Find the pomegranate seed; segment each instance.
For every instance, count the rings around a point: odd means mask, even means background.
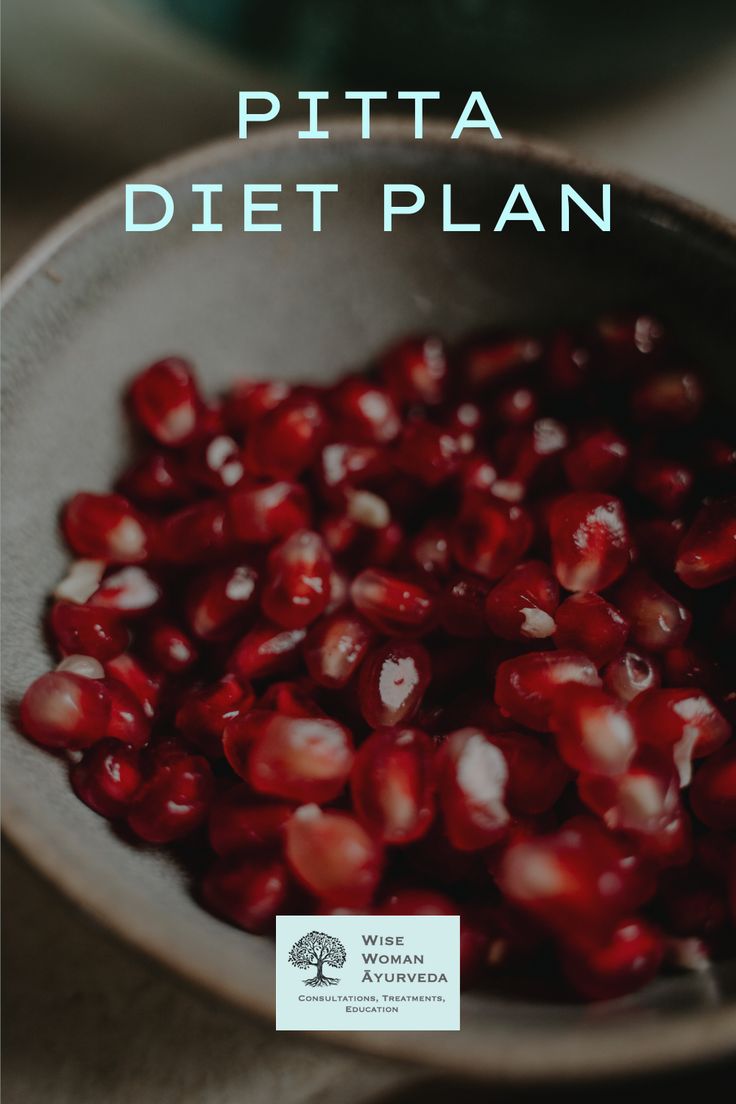
[[[686,506],[693,489],[694,479],[693,472],[683,464],[658,458],[648,458],[640,461],[634,473],[633,484],[637,492],[656,508],[666,514],[676,514]]]
[[[591,492],[579,492],[563,496],[554,503],[549,514],[549,528],[552,545],[553,568],[561,585],[570,591],[598,591],[607,587],[623,574],[629,562],[630,542],[622,504],[619,499]]]
[[[346,685],[362,662],[374,638],[374,633],[364,620],[356,613],[340,609],[317,623],[310,632],[304,644],[304,658],[310,675],[318,685],[333,689],[339,689]]]
[[[694,421],[700,413],[703,403],[703,392],[701,383],[694,374],[686,372],[663,372],[652,377],[642,384],[635,390],[632,401],[634,414],[641,422],[668,425],[685,425]]]
[[[288,863],[299,880],[324,903],[335,907],[360,908],[369,904],[373,896],[381,874],[383,858],[380,846],[355,819],[342,813],[320,810],[316,804],[301,806],[286,825],[286,855]]]
[[[236,855],[257,850],[272,850],[280,845],[286,823],[294,811],[293,806],[280,802],[271,802],[257,799],[247,785],[238,783],[214,800],[209,817],[209,839],[213,850],[220,856]]]
[[[240,448],[232,437],[224,434],[219,434],[208,439],[196,442],[187,456],[186,471],[194,483],[204,488],[220,492],[236,487],[244,479],[244,468]]]
[[[732,578],[736,577],[736,498],[708,503],[698,514],[683,538],[679,548],[675,570],[682,582],[691,587],[698,589],[712,586]]]
[[[585,655],[571,652],[535,652],[502,662],[496,672],[495,701],[503,712],[519,723],[539,731],[548,731],[550,716],[558,693],[575,684],[593,687],[600,686],[601,682],[594,665]]]
[[[421,635],[431,628],[435,620],[435,603],[429,592],[420,585],[379,570],[368,568],[355,577],[350,588],[350,596],[355,606],[371,624],[380,631],[390,635]]]
[[[121,495],[144,507],[159,507],[182,503],[191,495],[192,489],[179,457],[164,451],[152,451],[124,472],[116,484],[116,488]]]
[[[229,428],[237,434],[244,434],[254,422],[258,421],[263,415],[274,409],[287,399],[291,393],[291,387],[282,381],[268,381],[260,382],[243,380],[236,383],[227,394],[224,404],[224,419]]]
[[[629,445],[614,429],[602,428],[589,431],[580,437],[575,444],[569,449],[564,458],[565,473],[571,486],[577,491],[608,491],[620,482],[627,469],[629,460]]]
[[[538,816],[552,808],[560,797],[570,777],[570,772],[552,748],[534,736],[527,733],[502,731],[489,734],[490,741],[503,752],[509,772],[506,794],[506,802],[511,813],[524,816]]]
[[[220,641],[230,639],[257,608],[258,573],[247,562],[215,567],[197,575],[188,588],[185,603],[187,623],[194,635],[204,641]]]
[[[292,665],[306,636],[306,629],[302,628],[287,630],[266,621],[260,621],[243,638],[234,650],[229,663],[230,670],[243,681],[246,681],[282,670]]]
[[[330,404],[337,423],[352,440],[358,443],[384,445],[392,441],[399,435],[401,424],[398,412],[391,396],[386,389],[358,377],[351,377],[341,382],[331,393]]]
[[[67,671],[54,671],[42,675],[29,686],[23,697],[20,708],[21,726],[26,735],[39,744],[51,748],[78,749],[85,748],[105,737],[110,711],[110,698],[106,688],[100,681]]]
[[[540,561],[529,561],[514,568],[490,591],[486,600],[485,610],[488,623],[495,634],[509,640],[544,639],[555,633],[555,621],[553,617],[559,601],[559,587],[550,569]]]
[[[521,506],[492,501],[481,504],[475,503],[467,505],[456,521],[451,538],[451,547],[455,559],[462,568],[494,581],[504,576],[511,570],[527,551],[533,535],[531,518]]]
[[[424,527],[410,543],[410,556],[414,566],[431,578],[446,578],[450,572],[451,566],[448,527],[441,523],[434,522]]]
[[[140,788],[128,814],[127,820],[132,831],[144,841],[155,844],[168,843],[191,833],[206,819],[213,792],[213,781],[209,765],[203,757],[181,753],[158,761]]]
[[[538,396],[529,387],[521,386],[512,386],[499,395],[494,406],[494,416],[503,424],[510,427],[524,427],[533,422],[538,412]]]
[[[586,385],[589,380],[592,366],[590,349],[573,334],[567,331],[561,330],[554,335],[547,350],[546,363],[546,377],[555,391],[568,392],[576,390]]]
[[[616,318],[605,317],[598,322],[597,331],[612,358],[638,367],[642,362],[641,357],[648,357],[661,351],[665,336],[664,328],[657,319],[647,315],[633,315],[628,317]]]
[[[356,756],[351,775],[351,793],[356,814],[370,832],[387,843],[404,844],[426,834],[434,815],[433,744],[429,737],[418,729],[394,728],[374,731],[361,746]]]
[[[404,404],[422,403],[429,406],[438,405],[445,399],[448,383],[448,367],[445,347],[438,337],[422,337],[405,340],[385,353],[380,364],[380,369],[389,391],[397,402]]]
[[[654,843],[661,839],[667,847],[667,837],[678,829],[682,814],[679,796],[679,783],[673,767],[664,755],[646,747],[635,758],[624,772],[615,777],[605,777],[600,774],[581,775],[578,781],[579,794],[584,803],[601,817],[609,829],[626,831],[650,838]]]
[[[106,671],[107,675],[122,683],[131,690],[140,703],[146,716],[150,719],[154,717],[158,705],[161,687],[161,678],[145,670],[138,661],[128,654],[123,654],[106,663]]]
[[[104,573],[106,565],[104,560],[81,559],[72,562],[65,578],[58,583],[54,591],[55,598],[81,604],[86,602],[97,589]]]
[[[126,647],[129,641],[128,631],[120,623],[112,612],[64,601],[58,601],[52,608],[50,618],[51,628],[63,654],[73,653],[92,656],[104,662],[121,653]]]
[[[567,950],[563,960],[563,971],[572,988],[587,1000],[604,1000],[617,998],[639,989],[650,982],[656,974],[663,960],[665,949],[663,937],[654,927],[639,918],[626,918],[617,925],[609,939],[602,943],[586,944]]]
[[[465,350],[463,367],[465,378],[472,388],[479,390],[501,381],[538,361],[542,353],[542,346],[535,338],[524,336],[510,338],[498,337],[474,341]]]
[[[441,427],[422,421],[408,423],[404,430],[396,456],[396,463],[400,470],[405,472],[429,487],[436,487],[450,479],[458,470],[461,454],[458,437]]]
[[[510,501],[518,501],[528,493],[530,489],[551,482],[558,472],[560,454],[568,445],[567,431],[561,423],[551,418],[539,418],[527,429],[511,431],[498,442],[497,449],[503,478],[494,485],[494,494]],[[500,490],[502,482],[504,490]]]
[[[629,624],[618,609],[595,593],[578,593],[570,596],[559,607],[555,615],[556,624],[555,645],[561,649],[579,651],[589,656],[599,667],[609,662],[621,653],[629,632]]]
[[[228,500],[228,517],[233,535],[237,540],[250,543],[267,544],[287,536],[295,530],[304,528],[309,524],[310,512],[306,492],[299,485],[286,481],[277,481],[239,489],[231,493]]]
[[[325,500],[339,507],[345,500],[348,490],[365,485],[390,474],[391,470],[387,462],[385,453],[374,445],[360,445],[344,442],[331,442],[321,449],[316,465],[316,476],[320,492]]]
[[[616,590],[615,599],[620,611],[630,624],[629,641],[636,647],[647,651],[660,652],[683,644],[689,633],[692,618],[688,610],[643,570],[635,569],[628,573]]]
[[[130,389],[131,404],[137,420],[160,444],[171,446],[179,446],[190,440],[196,432],[202,405],[190,365],[183,359],[176,357],[168,357],[153,364],[135,378]]]
[[[655,689],[639,694],[630,707],[638,737],[642,742],[670,751],[681,776],[682,784],[686,785],[690,779],[692,758],[699,758],[712,754],[728,740],[731,734],[731,727],[709,698],[697,689]]]
[[[258,703],[258,708],[263,710],[267,709],[293,717],[305,718],[326,717],[327,715],[317,704],[313,696],[316,687],[309,679],[303,678],[297,681],[284,681],[272,683],[261,697]]]
[[[349,731],[332,719],[319,717],[294,717],[272,712],[256,710],[228,725],[225,730],[223,745],[226,757],[235,771],[242,774],[256,791],[298,802],[325,802],[334,799],[344,787],[353,764],[353,745]]]
[[[217,758],[223,756],[222,737],[228,722],[245,713],[252,707],[255,697],[252,690],[244,688],[233,675],[227,675],[212,685],[189,689],[182,699],[176,714],[176,727],[187,740],[195,744],[199,750],[209,757]]]
[[[438,754],[438,790],[448,838],[454,847],[462,851],[482,849],[506,834],[510,818],[504,799],[508,780],[508,767],[504,754],[490,739],[487,733],[475,728],[466,728],[453,733],[443,744]]]
[[[550,720],[550,728],[555,735],[558,751],[566,763],[575,770],[586,774],[619,775],[627,769],[636,751],[636,738],[633,724],[624,705],[596,687],[572,685],[556,700]]]
[[[81,556],[121,563],[139,563],[149,556],[150,537],[148,524],[126,499],[119,495],[111,494],[96,494],[79,492],[66,504],[63,516],[63,526],[66,539],[72,549]]]
[[[130,566],[122,568],[107,575],[89,598],[88,604],[96,609],[109,611],[121,618],[133,617],[150,611],[157,607],[162,599],[162,587],[142,567]]]
[[[71,768],[70,777],[75,794],[98,814],[110,819],[117,819],[123,816],[133,800],[142,781],[142,774],[138,752],[116,740],[102,740],[85,752],[81,760]]]
[[[142,748],[148,741],[150,733],[150,720],[135,693],[124,683],[108,678],[105,683],[109,696],[110,708],[106,734],[111,738],[136,748]]]
[[[100,679],[105,678],[105,670],[100,662],[92,657],[84,655],[69,655],[57,665],[56,670],[62,672],[67,671],[87,678]]]
[[[693,810],[700,821],[709,827],[721,831],[728,831],[736,829],[736,747],[728,745],[712,756],[697,769],[690,791],[690,799]]]
[[[659,686],[660,682],[660,674],[658,669],[650,659],[632,651],[625,651],[607,665],[603,673],[603,683],[606,691],[625,702],[630,702],[639,694],[646,690]]]
[[[489,592],[489,585],[486,581],[470,575],[458,575],[447,584],[439,599],[439,612],[440,622],[445,631],[452,636],[471,639],[489,635],[486,617],[486,603]]]
[[[283,479],[288,480],[297,476],[314,462],[328,433],[328,422],[321,404],[312,396],[295,392],[289,397],[250,425],[246,443],[246,455],[249,472],[278,480]]]
[[[209,500],[189,506],[167,517],[161,524],[158,543],[159,555],[166,561],[173,564],[194,565],[209,561],[225,553],[228,549],[231,539],[227,513],[223,505],[217,500]]]
[[[283,862],[275,858],[264,856],[228,856],[215,862],[205,875],[201,885],[201,897],[206,908],[212,912],[249,932],[262,933],[273,928],[276,915],[284,909],[288,890],[288,873]]]
[[[422,645],[411,641],[390,641],[371,652],[362,664],[359,677],[358,696],[361,711],[366,722],[374,728],[391,727],[408,721],[416,712],[431,678],[431,661],[428,653]]]
[[[460,489],[464,496],[471,498],[475,492],[483,496],[492,491],[498,479],[498,472],[493,463],[486,456],[476,456],[461,462],[459,477]]]
[[[157,621],[147,629],[146,649],[150,659],[154,666],[169,674],[177,675],[186,672],[196,663],[198,657],[196,649],[190,638],[174,624],[164,621]]]
[[[268,618],[287,629],[300,629],[313,621],[324,611],[330,596],[331,556],[320,535],[308,530],[299,530],[271,551],[268,560],[268,581],[261,600],[263,611]]]

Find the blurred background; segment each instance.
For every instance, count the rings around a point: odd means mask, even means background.
[[[298,110],[297,88],[334,89],[333,110],[344,110],[343,89],[442,89],[441,109],[450,115],[475,87],[483,90],[503,133],[513,128],[549,139],[681,193],[736,219],[736,3],[732,0],[631,0],[592,4],[587,0],[12,0],[3,0],[3,265],[5,269],[56,220],[101,187],[150,161],[215,136],[236,134],[237,89],[272,89],[282,98],[282,118]],[[11,853],[4,862],[4,1082],[11,1104],[154,1104],[300,1102],[434,1101],[453,1093],[461,1099],[486,1099],[485,1090],[470,1095],[416,1071],[287,1036],[205,1001],[102,933]],[[722,1070],[686,1080],[701,1093],[719,1088]],[[629,1095],[651,1097],[651,1084],[628,1089]],[[613,1086],[596,1092],[603,1102],[621,1091]]]

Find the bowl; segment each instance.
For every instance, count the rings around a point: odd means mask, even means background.
[[[183,873],[164,853],[128,846],[70,792],[63,762],[27,742],[14,728],[14,707],[27,684],[50,666],[40,623],[44,599],[68,561],[54,525],[59,505],[78,488],[104,489],[122,462],[128,444],[117,395],[134,370],[163,353],[179,351],[193,358],[210,389],[245,374],[307,380],[337,377],[404,332],[432,327],[453,338],[480,326],[542,324],[630,305],[643,306],[677,321],[678,331],[699,350],[715,385],[733,396],[733,305],[736,288],[735,228],[677,198],[636,182],[586,167],[560,152],[514,138],[495,143],[477,132],[451,143],[451,125],[435,121],[416,142],[405,119],[376,123],[371,141],[361,141],[352,122],[333,123],[330,142],[298,142],[293,125],[271,128],[246,143],[227,139],[137,174],[169,187],[177,206],[173,221],[160,233],[125,234],[122,184],[90,202],[38,244],[8,277],[3,311],[5,372],[4,434],[5,530],[3,608],[5,635],[3,822],[7,834],[28,859],[100,922],[188,979],[255,1014],[274,1017],[273,944],[223,924],[195,904]],[[725,1056],[736,1045],[736,962],[707,972],[660,979],[639,994],[595,1006],[551,1006],[471,992],[464,997],[460,1033],[355,1032],[332,1036],[341,1044],[501,1082],[552,1081],[650,1071]],[[605,179],[613,184],[613,230],[604,234],[580,215],[569,234],[559,230],[560,183],[571,183],[593,204]],[[242,232],[242,183],[281,182],[282,234]],[[382,231],[382,183],[414,181],[428,196],[421,214],[398,219],[391,235]],[[529,224],[512,223],[500,234],[492,229],[513,183],[525,182],[547,229],[539,234]],[[223,182],[220,234],[194,234],[189,227],[198,217],[190,186],[203,180]],[[326,197],[322,233],[312,233],[309,197],[294,193],[294,182],[337,181],[340,193]],[[482,222],[481,233],[442,233],[441,185],[452,182],[456,220]]]

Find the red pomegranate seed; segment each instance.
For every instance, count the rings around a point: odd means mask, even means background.
[[[559,330],[551,339],[546,356],[546,376],[554,391],[568,392],[577,390],[588,383],[593,365],[589,347],[576,335],[565,330]]]
[[[636,737],[634,727],[625,706],[596,687],[572,685],[556,700],[550,720],[551,731],[555,734],[558,751],[566,763],[575,770],[586,774],[619,775],[627,769],[636,751]]]
[[[225,422],[232,432],[243,435],[254,422],[258,421],[263,415],[274,409],[289,397],[292,388],[283,381],[265,381],[261,382],[241,380],[232,387],[225,398],[223,411]]]
[[[177,625],[160,619],[146,628],[146,652],[155,667],[169,674],[177,675],[186,672],[195,664],[198,658],[196,647],[188,636]]]
[[[220,641],[230,639],[243,625],[257,608],[258,573],[249,563],[240,563],[218,566],[197,574],[188,588],[185,600],[187,624],[195,636],[204,641]]]
[[[436,617],[435,602],[429,591],[420,585],[384,571],[368,568],[355,577],[350,588],[350,595],[354,605],[372,625],[380,631],[390,635],[423,635],[432,627]]]
[[[308,671],[317,684],[332,689],[339,689],[346,685],[362,662],[374,638],[374,633],[365,621],[353,611],[340,609],[331,615],[319,621],[311,630],[304,644],[303,652]]]
[[[663,937],[654,927],[643,920],[633,917],[619,922],[609,939],[602,943],[587,943],[568,948],[563,958],[563,971],[568,982],[578,994],[588,1000],[605,1000],[617,998],[642,988],[654,978],[664,958],[665,946]]]
[[[645,651],[660,652],[683,644],[689,633],[692,619],[689,611],[642,569],[634,569],[628,573],[615,592],[616,604],[630,625],[629,641],[636,647]]]
[[[330,442],[322,448],[315,466],[315,472],[320,492],[325,500],[339,507],[345,503],[348,490],[366,485],[391,474],[391,469],[387,461],[386,453],[374,445],[361,445],[350,442]]]
[[[609,662],[621,653],[629,632],[629,624],[618,609],[595,593],[579,593],[572,595],[561,604],[555,613],[556,629],[554,638],[557,648],[582,652],[590,657],[599,667]]]
[[[289,398],[251,424],[246,441],[246,458],[249,471],[254,474],[277,479],[293,479],[311,465],[317,457],[329,431],[328,420],[320,403],[313,396],[295,391]]]
[[[630,542],[622,503],[616,498],[591,492],[579,492],[563,496],[554,503],[549,514],[549,528],[552,545],[553,568],[561,585],[570,591],[598,591],[606,588],[624,573],[629,562]]]
[[[114,679],[109,678],[104,682],[109,696],[110,708],[106,734],[111,738],[140,749],[148,742],[151,727],[150,720],[137,696],[127,685]]]
[[[529,428],[511,431],[497,442],[497,451],[503,479],[495,483],[493,490],[495,495],[511,501],[518,501],[526,495],[530,489],[550,482],[558,472],[560,455],[568,443],[567,431],[560,422],[552,418],[539,418]]]
[[[680,463],[659,458],[647,458],[640,460],[633,474],[633,483],[635,490],[657,509],[666,514],[676,514],[686,506],[693,490],[694,476],[690,468]]]
[[[440,522],[432,522],[425,526],[411,541],[409,551],[412,563],[418,569],[431,578],[446,578],[451,569],[451,563],[448,526]]]
[[[255,678],[286,669],[295,662],[300,648],[306,636],[306,628],[287,630],[266,621],[259,621],[243,638],[234,650],[229,662],[229,669],[242,680],[247,682]]]
[[[256,710],[226,727],[223,742],[226,757],[237,773],[241,773],[257,792],[300,802],[327,802],[338,796],[347,781],[353,762],[353,747],[350,732],[337,722],[325,717],[295,717],[273,712]]]
[[[480,504],[476,502],[468,503],[457,518],[451,537],[451,547],[455,559],[461,567],[491,580],[499,579],[508,573],[524,555],[531,542],[533,531],[531,519],[521,506],[492,501]]]
[[[429,487],[436,487],[447,481],[457,472],[462,454],[458,437],[444,428],[423,421],[409,422],[403,431],[396,455],[396,463],[399,469]]]
[[[21,726],[26,735],[36,742],[49,748],[80,749],[87,747],[106,736],[110,710],[110,695],[102,682],[67,671],[54,671],[42,675],[29,686],[23,697],[20,708]]]
[[[656,665],[647,657],[632,651],[625,651],[607,665],[602,673],[604,688],[611,694],[625,702],[629,702],[642,692],[660,685],[660,673]]]
[[[620,482],[627,469],[629,460],[629,446],[625,439],[613,429],[607,428],[586,431],[568,451],[564,458],[565,473],[571,486],[577,491],[608,491]]]
[[[278,859],[266,856],[228,856],[216,861],[205,875],[201,885],[201,899],[208,910],[249,932],[261,933],[272,929],[276,915],[284,909],[288,891],[288,873],[284,863]]]
[[[391,641],[379,647],[369,654],[362,664],[359,677],[358,698],[361,711],[366,722],[374,728],[391,727],[408,721],[417,710],[431,678],[431,661],[428,653],[423,646],[412,641]]]
[[[245,713],[253,706],[255,696],[250,688],[245,689],[233,675],[227,675],[214,684],[189,689],[181,699],[176,715],[176,729],[208,757],[216,758],[223,756],[222,738],[225,727],[228,722]]]
[[[286,825],[286,857],[291,868],[301,883],[324,903],[335,907],[362,908],[371,902],[381,874],[383,859],[381,847],[354,818],[343,813],[320,810],[316,804],[300,806]]]
[[[200,756],[177,753],[157,762],[139,790],[127,818],[131,830],[144,841],[155,844],[168,843],[191,833],[206,819],[214,788],[211,771],[207,760]]]
[[[349,377],[341,382],[331,393],[330,404],[336,422],[351,440],[361,444],[371,444],[384,445],[394,440],[400,432],[401,422],[394,401],[387,390],[360,377]]]
[[[394,728],[374,731],[358,750],[351,773],[351,794],[356,814],[369,831],[388,844],[405,844],[426,834],[434,815],[434,781],[433,772],[434,744],[421,730],[409,728]]]
[[[476,456],[462,461],[459,472],[459,479],[460,489],[464,497],[472,498],[475,492],[483,496],[492,491],[498,479],[498,473],[496,467],[486,456]]]
[[[209,500],[189,506],[167,517],[161,524],[158,539],[158,552],[160,557],[167,562],[175,564],[194,565],[209,561],[224,554],[231,544],[232,535],[228,523],[228,515],[222,503],[217,500]]]
[[[458,575],[447,583],[440,596],[438,606],[440,623],[448,635],[469,639],[487,636],[489,631],[486,616],[486,603],[489,591],[489,583],[473,575]]]
[[[631,705],[631,713],[639,740],[670,752],[679,771],[684,786],[690,781],[691,760],[712,754],[728,740],[731,734],[731,726],[708,697],[697,689],[650,689],[639,695]]]
[[[663,372],[652,377],[640,385],[633,394],[632,408],[635,415],[641,422],[676,426],[689,424],[697,418],[702,408],[704,396],[702,386],[697,376],[688,372]]]
[[[284,680],[279,682],[271,683],[266,691],[259,700],[258,708],[262,710],[266,709],[293,717],[306,718],[327,717],[327,715],[316,702],[313,695],[317,688],[309,679],[303,678],[295,681]]]
[[[472,388],[479,390],[505,380],[509,376],[524,370],[539,360],[542,353],[542,345],[534,338],[525,336],[513,337],[496,336],[485,339],[478,339],[468,344],[463,356],[463,370],[465,378]]]
[[[694,813],[703,824],[719,831],[730,831],[736,829],[736,747],[730,744],[709,758],[697,770],[690,789],[690,800]]]
[[[64,534],[71,548],[79,555],[119,563],[137,563],[147,559],[150,551],[150,536],[148,523],[124,497],[114,494],[98,494],[79,492],[69,501],[64,509],[63,524]]]
[[[232,534],[236,540],[250,543],[267,544],[290,535],[293,531],[307,527],[310,520],[309,502],[304,488],[287,480],[252,485],[232,492],[228,499],[228,516]]]
[[[531,640],[547,638],[555,632],[554,614],[559,601],[559,587],[555,578],[547,565],[540,561],[529,561],[515,567],[488,593],[485,609],[488,623],[495,634],[507,640]]]
[[[89,598],[88,605],[96,609],[109,611],[121,618],[131,618],[150,611],[157,607],[162,599],[162,587],[145,569],[135,566],[122,568],[107,575]]]
[[[153,364],[135,378],[130,389],[131,406],[138,422],[162,445],[177,446],[184,444],[192,438],[197,430],[202,404],[190,365],[180,357],[168,357]]]
[[[138,751],[115,740],[102,740],[86,751],[78,763],[72,766],[70,773],[71,784],[77,797],[100,815],[110,819],[117,819],[123,816],[133,800],[142,781],[142,774]]]
[[[380,370],[389,391],[399,404],[421,403],[430,406],[438,405],[445,399],[448,383],[448,367],[446,351],[443,343],[438,337],[420,337],[405,340],[385,353],[380,361]]]
[[[116,484],[116,489],[122,495],[136,503],[145,507],[159,507],[182,503],[192,494],[192,488],[179,457],[165,451],[151,451],[125,471]]]
[[[666,756],[650,748],[643,748],[624,772],[614,777],[606,777],[602,775],[582,774],[578,781],[579,794],[584,803],[602,818],[609,829],[626,831],[655,840],[666,840],[679,825],[682,815],[678,780],[671,763]]]
[[[736,498],[709,503],[700,511],[683,538],[679,547],[675,571],[683,583],[695,589],[706,588],[736,577]]]
[[[665,340],[665,331],[660,321],[648,315],[634,315],[622,317],[605,317],[599,320],[596,329],[608,352],[611,359],[632,367],[639,367],[643,362],[641,357],[649,357],[661,351]]]
[[[502,662],[496,672],[495,701],[503,712],[519,723],[539,731],[548,731],[550,716],[558,694],[575,684],[594,687],[600,686],[601,682],[594,665],[585,655],[571,652],[535,652]]]
[[[196,442],[188,452],[186,467],[186,472],[193,482],[199,486],[219,492],[223,492],[237,486],[244,479],[244,466],[240,448],[232,437],[224,434],[218,434],[209,438]]]
[[[311,623],[324,611],[330,596],[331,556],[320,534],[307,530],[299,530],[271,551],[268,560],[268,580],[261,599],[262,611],[271,620],[287,629],[299,629]]]
[[[86,602],[97,589],[105,571],[106,565],[104,560],[79,559],[72,562],[68,567],[66,576],[56,586],[53,593],[55,598],[81,604]]]
[[[107,675],[122,683],[130,689],[139,701],[145,714],[149,719],[154,717],[159,701],[161,686],[161,677],[146,670],[138,661],[128,654],[123,654],[108,662],[105,666]]]
[[[217,855],[224,856],[236,855],[259,850],[273,850],[281,844],[285,826],[295,808],[287,803],[266,801],[257,798],[246,784],[236,784],[214,800],[209,815],[209,839],[212,848]]]
[[[509,774],[506,793],[506,802],[511,813],[524,816],[537,816],[550,810],[560,797],[570,778],[570,772],[551,746],[528,733],[503,731],[499,732],[493,731],[489,736],[490,741],[503,752]]]
[[[63,654],[79,654],[92,656],[104,662],[119,654],[127,647],[129,640],[129,633],[112,612],[64,601],[58,601],[52,608],[50,616],[51,628]]]
[[[84,655],[70,655],[66,657],[57,665],[56,670],[62,672],[67,671],[87,678],[98,679],[103,679],[105,676],[105,670],[102,664],[96,659],[92,657]]]
[[[466,728],[453,733],[442,745],[437,757],[438,789],[447,835],[453,846],[462,851],[481,849],[501,838],[507,831],[510,818],[505,802],[505,796],[509,772],[504,754],[483,730],[472,728]]]
[[[511,386],[499,395],[494,405],[494,415],[502,424],[511,427],[521,427],[526,426],[533,422],[538,412],[538,396],[533,390],[525,386]]]

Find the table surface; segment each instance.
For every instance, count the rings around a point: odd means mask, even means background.
[[[10,848],[4,847],[4,1087],[11,1104],[194,1104],[282,1102],[292,1104],[382,1101],[397,1104],[416,1100],[485,1099],[486,1093],[389,1062],[356,1055],[299,1037],[277,1035],[270,1025],[258,1024],[190,989],[109,936],[37,876]],[[80,73],[58,95],[65,113],[48,121],[48,103],[29,86],[21,66],[6,59],[6,179],[4,193],[4,268],[56,219],[101,186],[144,161],[225,130],[232,111],[232,88],[257,87],[238,65],[213,60],[164,36],[147,35],[144,45],[116,15],[87,0],[46,7],[40,0],[5,0],[5,43],[39,49],[39,17],[54,39],[53,19],[69,21],[56,27],[66,66],[77,42],[68,37],[74,14],[84,14],[86,42],[95,41],[96,80],[114,80],[115,67],[105,63],[122,44],[134,45],[140,93],[117,122],[118,143],[99,148]],[[576,119],[544,124],[545,136],[675,190],[736,219],[736,160],[732,125],[736,104],[736,47],[731,46],[677,82],[630,102]],[[171,127],[171,89],[180,90],[184,72],[196,110]],[[677,1079],[707,1092],[733,1073],[722,1069]],[[49,51],[46,80],[52,83],[59,77],[57,51]],[[113,113],[122,85],[108,87],[108,102]],[[651,1096],[651,1085],[628,1088],[627,1096]],[[117,77],[131,84],[131,69],[123,67]]]

